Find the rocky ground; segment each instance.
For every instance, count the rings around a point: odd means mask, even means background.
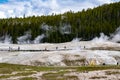
[[[79,42],[71,42],[56,44],[48,44],[50,43],[38,44],[0,44],[0,80],[120,80],[120,65],[119,67],[120,61],[120,45],[119,43],[107,42],[99,42],[85,41],[81,41]],[[28,66],[22,66],[24,65],[30,65]],[[8,64],[3,64],[5,63],[10,63]],[[23,64],[21,65],[18,64]]]
[[[119,65],[120,63],[120,45],[119,43],[107,42],[99,42],[85,41],[81,41],[79,42],[71,42],[56,44],[51,44],[47,43],[41,44],[26,44],[22,45],[16,44],[0,44],[0,62],[3,63],[21,64],[27,65],[44,66],[76,66],[93,65],[104,65],[102,64],[111,65]]]

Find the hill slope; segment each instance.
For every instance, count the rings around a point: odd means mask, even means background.
[[[55,15],[56,14],[45,16],[39,16],[35,17],[35,16],[30,17],[18,18],[0,19],[0,33],[1,39],[0,37],[1,42],[10,41],[8,42],[19,43],[36,43],[43,42],[58,43],[71,41],[73,38],[78,37],[83,39],[81,40],[90,40],[96,36],[100,36],[98,35],[102,32],[107,35],[109,36],[112,33],[120,26],[120,2],[117,3],[107,4],[106,4],[93,9],[83,10],[80,12],[75,13],[71,11],[67,12],[63,14]]]

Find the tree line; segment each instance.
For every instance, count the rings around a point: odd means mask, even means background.
[[[14,18],[0,19],[0,37],[7,35],[5,34],[12,36],[12,39],[13,43],[17,43],[17,38],[25,34],[26,31],[30,31],[32,36],[31,37],[31,38],[29,39],[34,40],[38,35],[45,34],[45,36],[42,40],[43,44],[44,42],[57,43],[66,42],[70,41],[74,38],[78,37],[82,39],[83,40],[90,40],[96,36],[100,36],[98,35],[102,32],[107,35],[109,36],[112,33],[120,26],[120,2],[116,2],[118,3],[105,4],[101,6],[91,9],[90,8],[86,10],[82,9],[84,10],[77,12],[69,11],[63,14],[55,14],[44,16],[45,15],[39,16],[33,16],[29,17],[17,18],[19,17]]]

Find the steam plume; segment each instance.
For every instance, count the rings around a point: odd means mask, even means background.
[[[110,40],[113,42],[120,42],[120,27],[118,27],[115,32],[111,35],[112,39]]]
[[[5,36],[0,37],[0,43],[11,44],[12,42],[12,37],[11,36],[6,34]]]
[[[91,41],[96,42],[104,42],[108,41],[109,37],[104,34],[105,33],[100,33],[100,37],[96,37],[92,39],[94,40]]]
[[[34,39],[36,40],[32,41],[35,43],[33,44],[37,44],[41,43],[41,40],[46,36],[43,34],[41,35],[40,35]]]
[[[28,31],[24,33],[26,34],[17,38],[18,41],[16,42],[19,44],[28,44],[32,41],[30,41],[31,35],[31,31]]]

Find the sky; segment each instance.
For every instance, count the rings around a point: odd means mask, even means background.
[[[71,10],[75,12],[80,11],[83,9],[92,8],[96,7],[103,4],[107,4],[120,1],[120,0],[0,0],[0,18],[4,18],[17,17],[23,17],[23,15],[27,16],[31,16],[35,15],[36,16],[47,15],[51,15],[53,13],[58,14],[66,12]]]

